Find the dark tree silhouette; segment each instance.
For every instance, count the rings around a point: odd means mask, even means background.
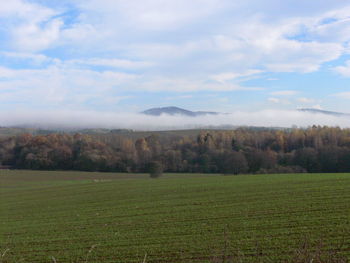
[[[147,169],[149,173],[151,178],[157,178],[161,176],[162,176],[163,171],[163,167],[161,163],[158,161],[152,161],[147,164]]]

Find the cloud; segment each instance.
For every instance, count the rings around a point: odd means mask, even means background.
[[[161,77],[136,73],[127,73],[110,69],[98,70],[87,68],[75,68],[76,62],[55,61],[45,67],[34,69],[13,69],[5,67],[0,67],[0,102],[4,104],[23,105],[31,105],[36,108],[78,108],[101,107],[106,108],[111,107],[115,108],[117,103],[122,99],[132,98],[134,95],[129,94],[145,91],[150,92],[166,92],[185,93],[203,91],[246,91],[250,92],[263,89],[258,87],[244,87],[237,84],[212,82],[195,78],[191,79],[175,77]],[[131,65],[126,62],[126,67],[134,67],[139,65]]]
[[[151,67],[153,64],[149,62],[141,61],[134,61],[123,59],[115,59],[95,58],[89,58],[91,59],[79,60],[71,60],[67,61],[67,63],[81,65],[99,66],[110,67],[118,68],[133,69],[137,69]]]
[[[43,25],[36,23],[24,24],[14,29],[12,33],[15,41],[15,46],[20,50],[36,51],[45,49],[51,46],[54,42],[58,40],[60,35],[60,31],[64,23],[61,19],[54,19],[49,21]]]
[[[350,60],[348,60],[345,64],[344,66],[340,66],[334,67],[334,71],[341,75],[345,77],[350,77]]]
[[[190,1],[182,0],[173,1],[151,0],[138,1],[102,0],[84,0],[79,3],[79,8],[90,14],[97,14],[102,15],[102,18],[111,23],[119,24],[122,20],[128,22],[126,26],[138,30],[163,30],[167,31],[176,29],[194,22],[204,17],[207,17],[214,13],[218,12],[228,6],[229,6],[230,1],[224,0],[194,0]]]
[[[264,72],[261,70],[251,69],[243,72],[229,72],[212,75],[210,78],[216,81],[223,83],[227,81],[233,80],[238,78],[247,77],[258,74]]]
[[[316,38],[321,41],[327,41],[332,40],[336,42],[346,42],[350,40],[350,17],[349,19],[350,6],[346,6],[339,9],[335,9],[325,13],[324,15],[316,24],[309,28],[309,33],[310,37]]]
[[[64,22],[60,19],[54,17],[59,13],[55,10],[42,5],[27,1],[19,0],[14,0],[0,6],[0,18],[3,22],[4,27],[8,29],[6,33],[10,36],[12,43],[12,47],[14,47],[18,50],[35,51],[44,49],[50,46],[54,41],[58,40],[60,28],[61,28]]]
[[[238,84],[234,83],[223,83],[213,82],[209,80],[205,79],[191,78],[183,78],[177,77],[173,78],[169,77],[163,77],[152,76],[148,77],[144,77],[140,78],[138,82],[135,82],[131,84],[135,89],[150,91],[154,92],[159,91],[187,92],[206,91],[259,91],[264,89],[260,87],[252,87],[242,86]]]
[[[350,92],[339,92],[341,93],[336,93],[331,96],[333,96],[344,99],[350,99]]]
[[[1,67],[0,65],[0,80],[1,82],[1,78],[10,78],[15,76],[15,71],[5,67]]]
[[[292,103],[288,100],[284,99],[282,99],[273,97],[269,97],[271,98],[268,98],[268,101],[272,103],[279,104],[281,104],[288,105]]]
[[[7,58],[0,65],[0,100],[7,105],[52,105],[75,105],[82,108],[95,107],[94,105],[113,105],[112,101],[117,101],[125,96],[137,94],[141,97],[142,92],[174,92],[183,93],[212,91],[216,92],[255,91],[263,90],[257,78],[277,77],[281,83],[285,80],[283,72],[305,74],[318,71],[325,63],[337,60],[349,51],[349,18],[350,4],[341,0],[328,1],[322,0],[299,1],[257,0],[238,1],[220,0],[195,0],[191,1],[149,0],[141,1],[103,0],[51,1],[35,1],[13,0],[0,7],[0,21],[2,25],[0,31],[2,56]],[[297,101],[303,103],[307,101],[279,99],[283,96],[292,96],[291,91],[278,91],[270,94],[272,103],[286,104]],[[334,67],[335,71],[344,76],[350,76],[350,62],[342,66]]]
[[[0,114],[0,126],[21,126],[25,125],[46,128],[121,128],[141,130],[159,130],[186,129],[202,127],[233,126],[253,126],[276,127],[291,127],[294,125],[301,127],[306,127],[314,125],[324,125],[331,126],[350,127],[350,118],[346,117],[337,117],[329,115],[317,114],[294,111],[267,110],[254,112],[245,112],[237,111],[230,114],[226,114],[211,116],[209,115],[195,118],[191,117],[162,115],[158,117],[139,114],[107,112],[85,111],[33,111],[16,110],[11,113],[2,111]]]
[[[267,101],[274,103],[280,103],[280,99],[272,97],[271,97],[267,99],[269,100]]]
[[[114,97],[119,98],[120,96],[115,89],[126,83],[136,79],[137,75],[119,72],[109,71],[107,70],[102,72],[94,71],[87,69],[77,69],[67,67],[64,65],[52,65],[46,68],[40,69],[24,69],[16,70],[5,68],[0,68],[0,84],[0,91],[2,95],[0,101],[10,103],[25,105],[31,105],[34,107],[51,107],[56,106],[63,107],[72,106],[78,108],[89,102],[94,102],[107,106],[111,104],[107,103]]]
[[[345,51],[344,45],[348,39],[335,39],[322,33],[325,27],[337,27],[343,36],[348,27],[343,10],[344,6],[337,2],[330,4],[323,4],[313,9],[302,7],[312,15],[298,16],[285,6],[269,0],[264,6],[253,0],[240,4],[225,0],[164,1],[158,0],[134,1],[88,0],[75,2],[79,14],[73,24],[67,24],[62,18],[55,16],[59,11],[43,7],[44,12],[40,19],[30,20],[14,30],[18,46],[32,50],[46,49],[53,45],[68,49],[77,48],[86,52],[101,52],[106,51],[125,54],[135,61],[152,59],[162,69],[166,63],[167,70],[176,70],[182,65],[187,65],[194,70],[197,63],[201,65],[200,70],[207,68],[211,75],[215,72],[224,72],[216,76],[225,79],[239,75],[254,68],[275,72],[294,72],[307,73],[317,71],[323,63],[337,59]],[[280,14],[274,11],[277,4],[282,9]],[[332,19],[336,21],[325,24],[321,21]],[[302,34],[307,34],[308,39],[298,39]],[[297,6],[305,6],[301,3],[293,4]]]
[[[315,101],[315,100],[310,98],[302,97],[298,98],[297,97],[297,101],[301,103],[306,103],[307,104],[316,102]]]
[[[174,100],[178,100],[182,99],[180,100],[187,99],[193,99],[194,96],[192,95],[180,95],[182,96],[178,96],[166,97],[165,100],[169,101]]]
[[[281,40],[275,42],[273,49],[275,53],[275,57],[272,58],[271,61],[266,63],[266,67],[269,71],[276,72],[293,72],[308,73],[317,71],[323,63],[334,60],[340,57],[344,50],[342,45],[337,43],[323,43],[311,42],[307,43],[290,40],[281,39]]]
[[[42,54],[38,54],[25,52],[1,52],[0,55],[1,55],[8,58],[13,60],[16,61],[20,60],[21,61],[31,61],[35,64],[37,65],[41,64],[45,62],[57,62],[60,60],[54,59]]]
[[[32,2],[20,0],[12,0],[10,1],[9,1],[5,4],[0,5],[0,17],[12,18],[14,17],[22,19],[25,21],[41,21],[46,19],[56,14],[56,13],[53,9],[46,7],[42,5],[36,4]]]

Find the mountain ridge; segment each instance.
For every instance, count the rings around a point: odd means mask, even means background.
[[[342,116],[346,117],[350,117],[350,115],[349,113],[345,113],[332,111],[323,110],[319,109],[309,108],[300,108],[302,109],[298,109],[298,111],[310,113],[319,114],[329,115],[333,116],[342,117]]]
[[[172,116],[176,115],[192,117],[195,117],[207,115],[213,115],[224,114],[219,112],[205,111],[193,111],[178,107],[174,106],[169,106],[165,107],[157,107],[148,109],[139,113],[152,116],[159,116],[163,115],[163,114]],[[302,112],[316,114],[320,114],[333,116],[340,117],[350,117],[350,113],[337,112],[311,108],[300,108],[302,109],[297,109],[297,111]]]
[[[203,111],[192,111],[178,107],[174,106],[170,106],[166,107],[163,107],[151,108],[141,112],[142,114],[154,116],[159,116],[163,114],[172,115],[179,115],[193,117],[201,116],[206,115],[216,115],[220,114],[219,112]]]

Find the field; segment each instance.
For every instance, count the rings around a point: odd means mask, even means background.
[[[241,257],[243,262],[285,262],[305,240],[311,245],[322,244],[322,249],[329,251],[337,248],[342,256],[350,258],[350,174],[309,174],[224,176],[220,175],[168,174],[159,179],[151,179],[146,175],[69,172],[0,171],[0,246],[0,262],[163,262],[229,262],[230,256]]]

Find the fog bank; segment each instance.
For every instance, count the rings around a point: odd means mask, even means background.
[[[274,110],[265,110],[253,112],[244,112],[238,111],[228,114],[210,115],[195,117],[162,115],[160,116],[151,116],[135,113],[119,113],[107,112],[85,111],[29,111],[19,110],[8,112],[4,111],[0,113],[0,126],[5,127],[31,127],[47,129],[71,129],[94,128],[123,129],[146,130],[163,130],[178,129],[205,128],[217,126],[252,126],[275,127],[291,127],[295,125],[299,127],[306,127],[314,125],[321,125],[345,127],[350,127],[350,117],[344,116],[336,116],[296,111]]]

